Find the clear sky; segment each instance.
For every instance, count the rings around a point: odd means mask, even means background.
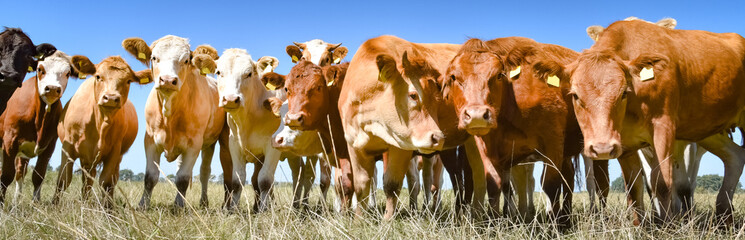
[[[529,37],[541,42],[561,45],[577,51],[590,47],[593,43],[584,30],[591,25],[606,25],[632,15],[653,22],[665,17],[672,17],[678,20],[678,29],[696,29],[717,32],[733,32],[745,35],[745,1],[594,1],[567,3],[560,1],[432,1],[420,2],[398,1],[243,1],[236,2],[219,1],[69,1],[3,1],[0,25],[22,28],[36,44],[48,41],[65,53],[86,55],[96,64],[109,55],[123,55],[135,71],[146,67],[127,54],[121,46],[121,40],[130,37],[140,37],[149,43],[167,34],[190,38],[193,48],[200,44],[210,44],[221,52],[228,48],[245,48],[257,59],[262,56],[276,56],[280,62],[276,72],[286,74],[293,65],[284,48],[293,41],[301,42],[317,38],[334,43],[342,42],[350,51],[345,60],[350,60],[359,45],[367,39],[385,34],[396,35],[413,42],[431,42],[462,43],[470,37],[486,39],[511,36]],[[134,145],[125,156],[121,168],[132,169],[135,173],[145,171],[144,147],[142,141],[144,134],[144,105],[152,85],[132,87],[129,98],[137,108],[140,124],[139,133]],[[708,153],[702,162],[699,174],[724,174],[721,160]],[[82,81],[71,80],[61,101],[67,102],[75,92]],[[284,161],[277,169],[277,179],[284,182],[290,177],[289,167]],[[160,161],[166,174],[175,173],[178,164]],[[214,156],[212,171],[216,176],[221,173],[218,156]],[[612,161],[611,180],[621,175],[616,161]],[[59,147],[49,163],[56,168],[60,163]],[[540,174],[537,167],[536,176]]]

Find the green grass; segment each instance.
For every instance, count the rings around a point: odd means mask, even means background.
[[[523,222],[502,218],[490,221],[477,222],[453,217],[451,209],[453,196],[451,190],[444,193],[443,211],[433,214],[416,211],[409,211],[407,190],[402,190],[399,215],[391,221],[382,221],[384,195],[378,190],[376,210],[360,218],[349,213],[324,212],[317,204],[320,192],[316,186],[312,192],[310,210],[298,211],[291,207],[292,196],[289,184],[278,184],[274,191],[275,202],[270,211],[258,214],[248,213],[253,201],[253,191],[244,191],[239,213],[229,213],[219,208],[223,198],[222,185],[210,184],[210,205],[207,209],[198,207],[200,184],[193,183],[187,194],[188,203],[194,205],[178,211],[171,208],[176,191],[174,186],[167,182],[158,184],[154,190],[151,209],[142,211],[136,209],[143,186],[143,182],[119,182],[115,196],[116,207],[111,210],[103,209],[99,201],[100,189],[95,189],[88,201],[80,201],[81,178],[77,175],[58,206],[50,204],[57,175],[50,171],[44,184],[41,203],[31,203],[32,185],[28,177],[20,199],[13,199],[14,186],[8,189],[8,197],[4,210],[0,212],[0,235],[4,239],[240,239],[248,238],[321,239],[338,239],[518,239],[539,238],[604,239],[655,238],[697,239],[702,238],[741,238],[745,231],[743,227],[743,194],[735,195],[736,226],[728,229],[716,226],[713,212],[715,194],[696,194],[696,212],[689,220],[675,221],[663,226],[633,226],[629,220],[624,195],[613,192],[609,198],[609,207],[600,213],[589,213],[586,193],[580,193],[575,198],[573,219],[576,227],[562,233],[543,220]],[[535,194],[538,213],[543,207],[543,194]],[[335,196],[332,189],[326,206],[330,207]],[[544,219],[543,214],[539,213],[537,219]]]

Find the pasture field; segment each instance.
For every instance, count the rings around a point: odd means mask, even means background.
[[[56,172],[49,172],[44,184],[41,203],[31,203],[32,184],[28,176],[20,199],[13,199],[14,186],[8,189],[8,201],[0,215],[0,235],[2,239],[247,239],[251,238],[262,239],[520,239],[543,238],[592,239],[636,239],[643,238],[678,239],[736,239],[745,236],[745,206],[743,193],[735,196],[736,225],[729,229],[717,227],[713,212],[715,194],[696,194],[697,210],[690,219],[671,222],[663,226],[654,226],[650,224],[640,227],[633,226],[628,219],[625,197],[620,193],[611,193],[608,208],[598,213],[591,213],[588,208],[588,196],[585,192],[575,195],[573,219],[576,227],[564,232],[559,232],[539,213],[536,221],[524,222],[504,218],[488,221],[474,221],[454,218],[452,214],[452,190],[444,191],[443,209],[435,214],[418,211],[408,211],[408,194],[406,189],[402,190],[399,214],[391,221],[382,221],[385,200],[382,190],[378,190],[376,210],[361,217],[333,212],[324,212],[318,203],[320,191],[316,185],[311,195],[309,210],[297,211],[291,207],[292,189],[288,183],[278,183],[274,191],[275,203],[269,211],[257,214],[252,213],[248,210],[253,203],[253,191],[244,191],[240,212],[232,213],[219,209],[224,195],[222,185],[210,184],[210,205],[207,209],[198,207],[200,184],[194,181],[187,195],[188,203],[194,206],[176,211],[171,207],[177,189],[169,182],[159,182],[154,191],[151,209],[144,211],[136,209],[143,187],[143,182],[119,182],[115,196],[116,207],[111,210],[103,209],[98,197],[101,193],[97,185],[88,201],[80,201],[81,180],[78,174],[58,206],[50,204],[57,176]],[[537,209],[543,209],[543,194],[535,194]],[[335,195],[331,188],[327,204],[330,208]]]

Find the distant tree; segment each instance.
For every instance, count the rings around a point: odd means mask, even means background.
[[[697,177],[696,182],[697,187],[696,188],[697,191],[710,192],[718,192],[722,185],[723,181],[723,177],[716,174],[708,174]],[[736,191],[742,191],[743,186],[739,181],[736,187]]]
[[[168,175],[167,176],[167,177],[170,181],[175,182],[175,177],[176,179],[175,175],[171,174],[170,174]]]
[[[80,168],[77,169],[73,171],[73,174],[77,175],[81,175],[83,172],[84,171]]]
[[[49,172],[53,171],[53,167],[50,165],[48,165],[47,168],[47,172]]]
[[[141,172],[133,176],[133,181],[143,181],[144,179],[144,175],[145,177],[144,173]]]
[[[610,190],[616,192],[625,192],[625,183],[623,177],[619,177],[612,181],[611,185]]]
[[[134,172],[132,170],[128,169],[123,169],[119,171],[119,179],[122,181],[132,181],[134,176]]]
[[[210,183],[211,182],[215,182],[217,177],[213,174],[211,174],[209,178]]]
[[[217,179],[217,182],[220,183],[224,183],[224,174],[221,173]]]

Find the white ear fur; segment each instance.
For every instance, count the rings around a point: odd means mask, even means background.
[[[655,23],[656,25],[670,29],[675,29],[676,25],[677,27],[677,22],[675,19],[671,18],[666,18],[662,19],[656,23]]]
[[[601,33],[604,31],[604,27],[597,25],[593,25],[595,26],[591,26],[586,29],[588,35],[593,41],[597,41],[600,33]]]

